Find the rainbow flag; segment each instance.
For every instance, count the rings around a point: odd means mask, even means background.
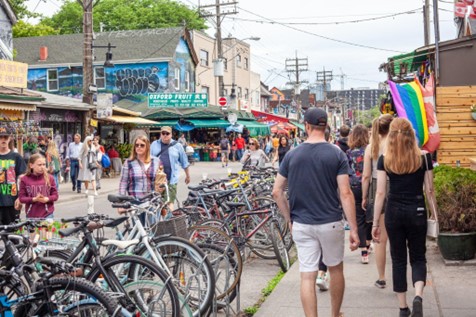
[[[416,80],[409,83],[401,84],[397,84],[391,81],[388,82],[398,116],[400,117],[407,118],[411,123],[415,131],[420,148],[427,143],[429,136],[426,112],[421,89],[419,84]]]

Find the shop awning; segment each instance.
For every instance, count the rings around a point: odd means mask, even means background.
[[[269,135],[271,134],[269,126],[265,124],[260,123],[256,121],[250,121],[238,120],[237,123],[245,126],[249,132],[251,136],[260,136],[258,135],[264,136]]]
[[[279,116],[274,114],[268,113],[252,110],[251,112],[256,118],[259,122],[277,122],[275,123],[282,122],[289,122],[289,119]]]
[[[119,123],[131,123],[141,125],[157,126],[158,122],[139,117],[124,116],[120,116],[114,115],[108,118],[107,119],[107,120]]]
[[[304,124],[303,124],[296,122],[292,121],[291,123],[301,130],[304,131],[305,131],[305,127]]]
[[[224,120],[218,119],[186,119],[196,127],[194,128],[227,128],[230,124],[229,122]]]
[[[0,102],[0,110],[5,110],[24,111],[36,111],[36,105],[19,104],[13,103]]]

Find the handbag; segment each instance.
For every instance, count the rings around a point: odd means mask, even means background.
[[[373,196],[373,181],[371,178],[370,181],[368,193],[369,200],[366,207],[365,214],[365,219],[366,223],[373,223],[374,211],[374,200],[369,198]],[[371,166],[372,164],[372,158],[371,160]]]
[[[431,197],[427,197],[428,202],[429,201],[431,213],[431,217],[427,219],[427,236],[433,238],[437,238],[439,234],[439,230],[438,215],[437,211],[433,197],[429,196]],[[426,170],[428,171],[429,168],[428,161],[426,153],[424,156],[425,158]],[[427,180],[428,176],[428,175],[425,170],[425,180]]]
[[[97,164],[95,160],[91,160],[91,156],[89,155],[93,155],[95,154],[91,151],[89,151],[88,154],[88,161],[89,161],[88,165],[88,169],[91,171],[93,171],[97,169],[98,168]]]

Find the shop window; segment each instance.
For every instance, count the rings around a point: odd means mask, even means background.
[[[247,70],[248,70],[249,66],[249,60],[246,56],[244,59],[244,69]]]
[[[51,69],[47,70],[47,78],[48,76],[47,85],[47,90],[50,91],[58,91],[59,87],[58,86],[58,70],[56,69]]]
[[[237,67],[241,67],[241,64],[242,58],[240,54],[239,53],[236,57],[236,63]]]
[[[189,71],[185,71],[185,91],[188,92],[190,91],[190,73]]]
[[[208,52],[204,50],[200,50],[200,62],[201,66],[209,67],[209,54]]]
[[[180,90],[180,70],[181,69],[177,68],[175,70],[174,85],[176,90]]]
[[[95,67],[94,72],[94,82],[98,89],[104,89],[106,88],[105,71],[104,67]]]

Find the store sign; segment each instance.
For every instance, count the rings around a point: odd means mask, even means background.
[[[0,121],[15,121],[22,120],[24,119],[24,115],[23,111],[19,110],[2,110],[0,113]]]
[[[112,116],[113,99],[113,95],[109,93],[105,94],[98,94],[97,97],[97,118],[100,119],[104,119],[108,118]]]
[[[208,107],[208,94],[204,93],[150,93],[148,96],[148,108],[157,108],[161,107],[170,108],[178,108],[201,107]]]
[[[22,88],[27,88],[27,82],[28,64],[3,60],[0,59],[0,86]]]

